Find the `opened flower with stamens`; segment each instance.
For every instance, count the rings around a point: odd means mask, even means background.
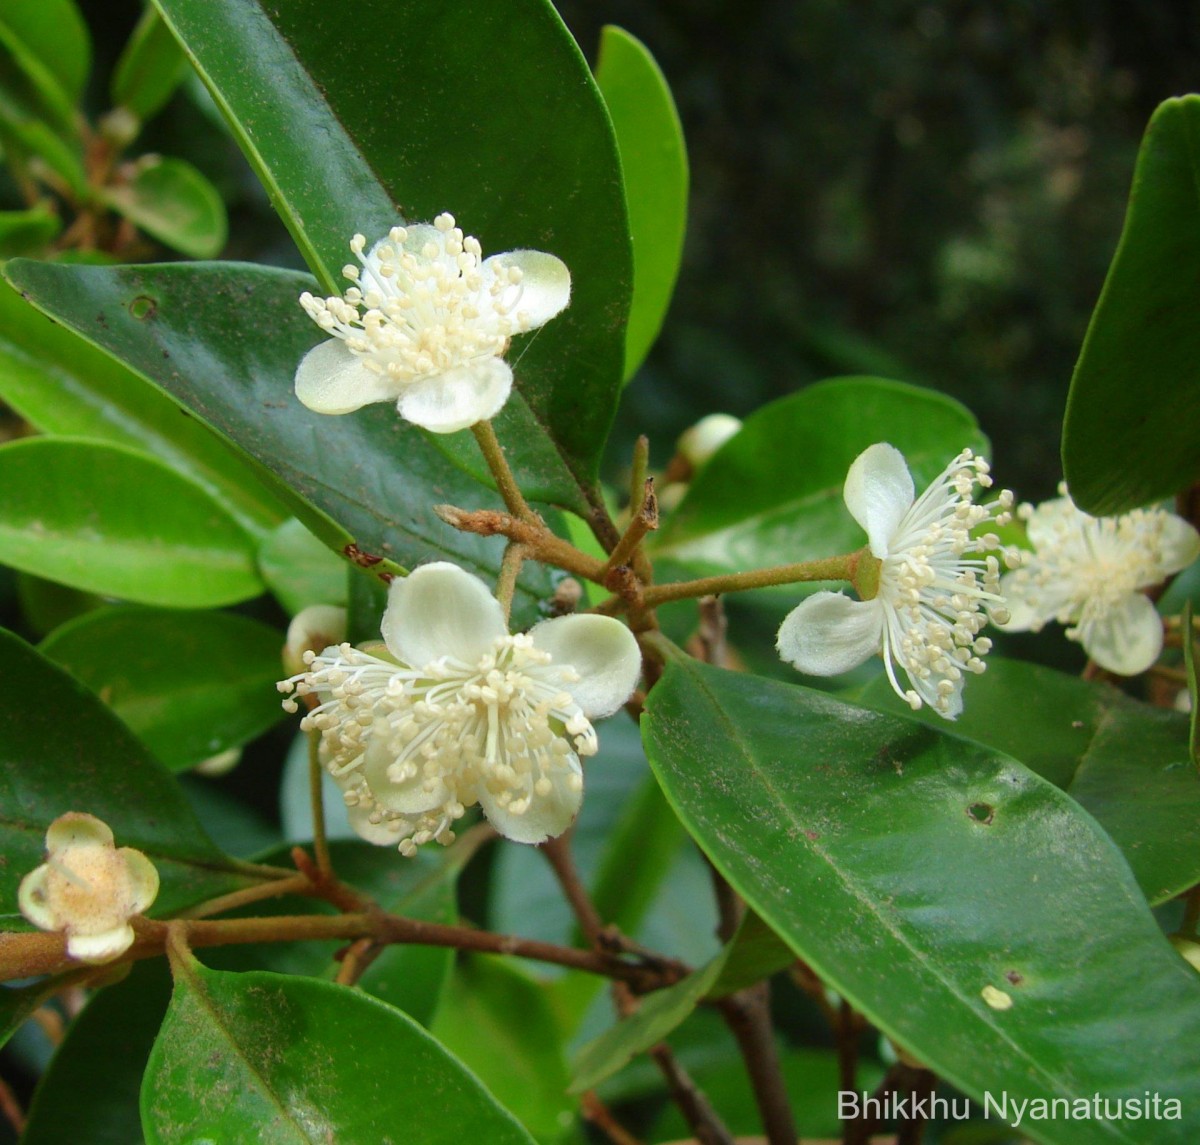
[[[159,875],[150,860],[136,848],[116,848],[113,833],[103,821],[87,813],[67,812],[50,824],[46,834],[47,861],[21,879],[17,900],[23,916],[40,929],[64,932],[69,956],[96,965],[116,959],[132,945],[135,936],[128,919],[149,909],[159,890]]]
[[[1162,509],[1142,509],[1117,517],[1094,518],[1076,507],[1063,483],[1059,488],[1061,496],[1036,506],[1024,504],[1017,511],[1027,524],[1027,534],[1036,551],[1024,567],[1004,577],[1001,587],[1012,613],[1005,628],[1036,631],[1052,620],[1068,626],[1066,636],[1081,643],[1088,656],[1103,668],[1121,675],[1137,675],[1157,661],[1163,642],[1163,625],[1153,603],[1143,592],[1200,557],[1200,533],[1176,514]]]
[[[904,456],[890,444],[880,443],[868,447],[850,466],[843,493],[847,508],[869,536],[869,550],[861,553],[855,583],[864,599],[857,601],[839,592],[821,591],[810,596],[785,618],[776,642],[781,657],[806,674],[825,676],[846,672],[880,653],[892,688],[916,710],[926,704],[946,719],[955,719],[962,709],[962,691],[966,675],[981,672],[992,641],[980,634],[988,620],[1007,617],[1000,591],[1000,561],[991,551],[1000,547],[997,535],[975,533],[988,522],[1007,523],[1013,495],[1004,490],[989,504],[974,502],[975,488],[991,486],[987,461],[964,449],[918,499]],[[1010,549],[1003,554],[1010,563],[1019,562],[1019,555]],[[906,675],[907,688],[897,679],[897,667]]]
[[[342,297],[318,298],[307,292],[299,299],[307,314],[331,337],[308,353],[297,368],[294,387],[301,402],[318,413],[345,414],[374,402],[393,401],[402,417],[435,433],[451,433],[497,414],[511,391],[512,371],[503,358],[512,337],[542,326],[569,305],[571,281],[567,266],[555,256],[538,251],[517,250],[483,259],[479,242],[456,226],[452,214],[441,214],[432,223],[395,227],[365,254],[366,237],[356,234],[349,245],[359,264],[346,266],[342,273],[352,284]]]
[[[592,721],[614,713],[631,695],[640,671],[640,655],[634,635],[617,619],[596,615],[573,615],[542,621],[527,634],[509,634],[501,607],[480,579],[451,564],[439,561],[392,582],[381,630],[385,647],[366,651],[344,644],[307,657],[308,671],[280,683],[286,709],[297,710],[294,695],[315,696],[319,703],[303,718],[302,727],[321,732],[321,759],[344,794],[353,828],[369,842],[396,845],[406,856],[431,839],[446,845],[454,839],[452,824],[477,802],[498,832],[518,842],[537,843],[566,831],[578,812],[584,791],[580,756],[594,755],[599,745]]]

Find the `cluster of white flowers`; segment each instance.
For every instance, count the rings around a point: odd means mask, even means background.
[[[440,214],[431,225],[396,226],[365,254],[366,238],[356,234],[349,245],[359,263],[346,266],[342,273],[352,284],[343,296],[321,299],[305,292],[300,304],[330,338],[310,351],[298,366],[294,387],[301,402],[318,413],[345,414],[373,402],[394,401],[402,417],[436,433],[452,433],[495,415],[506,401],[512,386],[512,370],[502,358],[512,336],[540,327],[569,305],[571,283],[568,269],[556,256],[537,251],[519,250],[483,259],[480,243],[457,227],[451,214]]]
[[[859,584],[876,587],[870,599],[854,600],[841,593],[818,591],[786,616],[777,636],[779,654],[807,675],[831,675],[845,672],[881,652],[891,686],[916,709],[927,704],[946,719],[955,719],[962,709],[961,693],[966,674],[982,672],[991,641],[980,634],[988,619],[1007,618],[1000,592],[999,537],[976,531],[988,523],[1005,524],[1014,499],[1007,490],[987,505],[973,502],[974,489],[991,485],[987,462],[965,449],[918,498],[904,458],[893,446],[879,442],[866,450],[852,463],[843,489],[846,506],[868,535],[873,575],[857,577]],[[895,674],[897,665],[906,675],[909,687],[903,687]],[[1010,548],[1002,554],[1012,564],[1020,559]]]
[[[297,709],[292,694],[319,700],[301,724],[322,734],[322,761],[343,792],[354,829],[369,842],[394,844],[407,855],[429,840],[453,841],[452,824],[477,802],[498,831],[517,842],[536,843],[564,832],[576,816],[584,792],[580,757],[595,754],[598,740],[591,721],[612,714],[630,697],[640,672],[640,652],[627,626],[610,617],[576,614],[541,622],[527,634],[509,635],[499,604],[480,579],[449,563],[432,563],[392,583],[382,629],[384,647],[366,651],[344,644],[307,657],[308,670],[280,683],[289,709]]]

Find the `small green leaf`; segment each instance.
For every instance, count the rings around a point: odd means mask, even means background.
[[[99,991],[73,1021],[34,1094],[21,1145],[61,1145],[65,1142],[86,1142],[90,1145],[139,1145],[142,1140],[139,1107],[140,1081],[170,998],[170,979],[162,959],[136,964],[125,981]]]
[[[181,607],[217,606],[247,599],[263,591],[255,566],[253,542],[227,512],[202,489],[147,455],[98,442],[60,438],[31,438],[0,447],[0,555],[14,567],[79,588],[144,603]]]
[[[241,746],[284,717],[275,683],[283,675],[280,659],[283,636],[277,630],[247,618],[226,613],[119,607],[90,612],[53,632],[41,645],[42,653],[61,665],[104,701],[162,762],[173,770],[184,769],[231,748]]]
[[[228,227],[224,205],[219,194],[205,176],[192,165],[181,159],[146,156],[135,164],[128,180],[105,188],[102,195],[106,203],[133,223],[164,244],[193,258],[202,259],[215,257],[225,245]]]
[[[142,121],[147,120],[165,105],[188,72],[188,62],[182,50],[154,6],[148,6],[117,61],[112,80],[111,94],[114,105],[127,108]]]
[[[464,1063],[543,1145],[551,1145],[562,1137],[575,1105],[566,1092],[567,1075],[560,1035],[544,988],[501,957],[473,956],[455,966],[431,1029],[435,1036]]]
[[[18,638],[0,630],[0,649],[5,667],[5,685],[0,698],[0,850],[6,858],[0,869],[0,909],[12,910],[21,877],[43,861],[44,834],[51,821],[67,811],[85,811],[102,819],[112,828],[118,845],[139,848],[152,860],[160,873],[161,889],[151,914],[169,914],[261,879],[221,853],[204,832],[170,774],[93,694]]]
[[[1194,319],[1200,305],[1200,96],[1188,95],[1164,101],[1151,118],[1139,151],[1123,233],[1090,324],[1072,380],[1063,429],[1063,467],[1074,501],[1094,515],[1117,514],[1172,495],[1200,478],[1200,442],[1192,424],[1200,395],[1200,331]]]
[[[0,39],[19,59],[24,67],[49,76],[58,89],[54,96],[73,106],[82,96],[91,66],[91,44],[86,24],[74,0],[5,0],[0,17]]]
[[[18,211],[0,211],[0,259],[26,255],[37,256],[43,253],[61,230],[62,224],[59,215],[45,204],[40,204],[32,208]]]
[[[258,552],[259,569],[267,586],[289,614],[294,615],[310,605],[345,605],[347,598],[347,565],[327,548],[297,519],[291,517],[265,538]]]
[[[48,320],[5,283],[0,289],[0,397],[37,429],[46,434],[87,437],[148,451],[209,491],[249,530],[258,534],[284,517],[280,505],[266,491],[253,469],[206,427],[185,413],[175,401],[65,327]]]
[[[283,5],[254,0],[155,0],[230,123],[325,293],[338,289],[352,234],[380,238],[399,218],[427,222],[448,209],[489,254],[522,248],[548,251],[565,261],[574,279],[571,307],[511,351],[517,390],[496,424],[526,494],[584,512],[597,497],[596,472],[620,393],[632,272],[629,231],[615,138],[599,92],[578,48],[548,0],[464,0],[453,5],[367,0],[356,5],[354,21],[371,32],[371,53],[389,62],[385,68],[363,67],[362,46],[323,0],[295,0]],[[460,446],[451,435],[437,444],[458,457]],[[462,449],[464,463],[477,466],[468,439]],[[448,67],[447,60],[477,61],[470,66]]]
[[[667,81],[646,46],[621,28],[610,25],[603,28],[596,77],[612,120],[621,160],[634,256],[633,293],[626,335],[625,378],[629,381],[643,362],[664,321],[680,266],[687,216],[689,174],[686,147],[678,115]]]
[[[748,911],[727,950],[720,975],[707,991],[706,998],[720,999],[752,985],[793,964],[796,957],[785,942],[755,913]]]
[[[918,490],[935,477],[965,446],[985,450],[987,444],[970,412],[953,400],[928,390],[877,378],[853,377],[825,381],[758,409],[709,461],[655,538],[652,551],[700,571],[727,572],[829,556],[858,549],[866,542],[864,534],[845,508],[841,491],[849,466],[862,450],[875,442],[888,441],[905,455]]]
[[[996,658],[982,676],[969,682],[964,712],[950,729],[927,711],[914,717],[1008,754],[1065,791],[1095,817],[1121,849],[1150,903],[1158,904],[1200,882],[1200,782],[1188,761],[1188,717],[1133,701],[1111,685],[1089,682],[1038,665]],[[869,685],[861,699],[870,706],[911,716],[908,706],[882,678]]]
[[[1164,1141],[1190,1142],[1200,1129],[1200,1087],[1192,1047],[1200,1032],[1200,978],[1170,949],[1113,843],[1071,799],[1009,758],[919,723],[842,704],[820,693],[679,659],[651,692],[642,723],[649,757],[672,804],[720,871],[758,914],[835,990],[929,1068],[974,1098],[1005,1091],[1011,1099],[1123,1097],[1140,1101],[1147,1089],[1181,1101],[1182,1121],[1170,1122]],[[1036,1124],[1034,1133],[1055,1145],[1095,1145],[1098,1140],[1138,1145],[1146,1140],[1140,1121],[1082,1119]]]
[[[301,292],[314,286],[309,276],[242,264],[177,264],[140,268],[68,267],[17,259],[4,272],[38,306],[121,359],[144,378],[162,386],[259,463],[273,490],[326,545],[371,568],[382,559],[411,566],[430,560],[452,560],[487,579],[496,577],[503,550],[502,540],[457,532],[437,518],[432,506],[448,501],[467,509],[497,506],[498,500],[451,463],[388,405],[376,405],[341,418],[312,413],[293,397],[295,367],[311,344],[313,325],[296,302]],[[539,603],[553,592],[546,570],[526,561],[514,603],[515,623],[528,624],[540,615]]]
[[[325,1145],[329,1142],[421,1141],[422,1145],[458,1145],[467,1126],[476,1139],[494,1145],[530,1145],[531,1138],[463,1066],[415,1023],[391,1007],[350,988],[306,978],[259,972],[236,974],[210,970],[191,960],[177,967],[175,991],[146,1072],[141,1095],[143,1130],[149,1145],[173,1145],[181,1141],[254,1141],[264,1145]]]
[[[580,1093],[593,1088],[621,1069],[636,1056],[662,1041],[687,1018],[720,977],[728,952],[727,948],[717,958],[680,981],[643,999],[635,1012],[583,1047],[574,1061],[570,1092]]]

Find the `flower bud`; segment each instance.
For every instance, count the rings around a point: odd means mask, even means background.
[[[694,471],[701,469],[724,444],[742,428],[741,420],[729,414],[715,413],[705,417],[685,431],[678,439],[677,450],[691,465]]]
[[[313,605],[304,609],[295,616],[289,625],[283,655],[283,665],[286,672],[295,675],[305,671],[304,653],[308,651],[319,654],[329,647],[338,645],[345,640],[347,629],[347,611],[343,607],[324,605]]]

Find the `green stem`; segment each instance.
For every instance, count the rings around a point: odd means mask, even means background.
[[[317,867],[320,873],[328,878],[332,873],[332,866],[326,833],[323,797],[323,771],[319,756],[321,732],[313,728],[308,735],[309,788],[313,822],[313,841]]]
[[[521,492],[490,421],[484,420],[474,424],[471,428],[484,458],[495,480],[499,491],[510,513],[524,521],[530,522],[538,520]]]
[[[649,587],[645,590],[644,603],[648,607],[675,600],[749,590],[798,582],[834,580],[853,581],[860,554],[856,552],[851,554],[746,572],[721,575]]]
[[[512,602],[519,574],[526,555],[525,545],[510,540],[505,548],[496,584],[495,595],[502,608],[506,623],[510,617]]]

